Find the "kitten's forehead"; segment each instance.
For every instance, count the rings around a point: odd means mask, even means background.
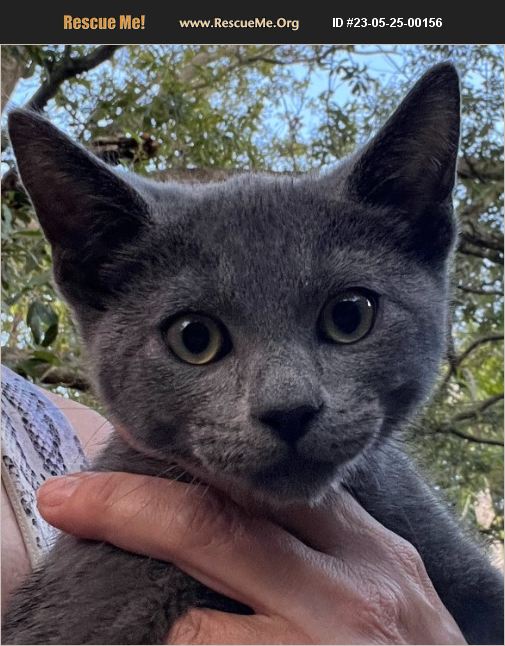
[[[243,267],[249,263],[254,267],[283,269],[283,273],[290,271],[298,275],[308,269],[307,264],[311,262],[313,244],[321,229],[322,221],[318,224],[313,223],[315,205],[294,178],[267,178],[253,179],[240,184],[236,180],[232,185],[211,192],[204,198],[196,214],[199,222],[199,233],[204,244],[217,248],[227,257],[230,263],[240,263]]]
[[[345,191],[345,181],[334,175],[330,188],[326,180],[311,176],[297,177],[262,175],[245,175],[224,183],[197,187],[187,193],[183,209],[179,211],[178,236],[198,248],[202,262],[211,262],[220,266],[237,267],[242,273],[265,272],[268,279],[287,278],[290,274],[299,281],[311,277],[322,268],[327,267],[329,257],[334,265],[340,257],[352,255],[359,259],[382,253],[386,248],[394,249],[394,223],[378,209],[353,200]],[[167,200],[166,233],[169,238],[173,233],[173,200]],[[182,254],[187,257],[187,250],[182,248]]]
[[[292,290],[310,279],[316,271],[318,263],[329,250],[328,238],[331,207],[324,195],[318,195],[315,182],[304,182],[297,178],[268,176],[237,177],[228,182],[199,188],[191,196],[180,219],[180,235],[192,249],[190,253],[181,246],[181,255],[192,268],[204,273],[209,270],[222,287],[240,289],[242,285],[263,290]],[[168,217],[167,236],[173,235]]]
[[[385,247],[392,247],[390,237],[386,236],[384,245],[378,232],[384,225],[378,214],[349,199],[335,181],[330,191],[319,179],[263,176],[246,176],[221,184],[199,187],[188,193],[175,225],[170,212],[165,220],[165,236],[173,242],[165,254],[167,266],[177,257],[178,276],[160,277],[160,281],[172,283],[173,292],[179,298],[183,291],[190,307],[207,304],[217,311],[230,308],[234,314],[243,310],[246,317],[258,317],[267,309],[303,310],[319,306],[333,292],[352,286],[362,286],[381,290],[380,280],[387,281],[389,273],[398,274],[398,268],[393,266],[399,259],[396,252],[389,268],[385,266]],[[170,211],[174,204],[167,203],[166,208]],[[161,235],[159,245],[166,246]],[[174,231],[178,242],[173,241]]]

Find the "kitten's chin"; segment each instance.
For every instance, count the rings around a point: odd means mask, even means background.
[[[267,467],[246,473],[225,473],[221,471],[218,475],[209,468],[186,466],[197,478],[224,492],[241,505],[247,500],[246,508],[254,503],[260,508],[269,509],[276,508],[297,503],[313,504],[318,502],[333,486],[337,486],[342,479],[343,467],[329,462],[309,461],[299,457],[290,457],[279,461]]]
[[[248,477],[248,483],[253,493],[262,498],[270,500],[278,505],[289,504],[300,502],[315,502],[321,498],[333,484],[340,480],[338,466],[331,462],[306,460],[302,458],[292,456],[260,470]]]

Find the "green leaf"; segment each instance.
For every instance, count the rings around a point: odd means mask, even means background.
[[[56,338],[58,334],[58,321],[52,325],[50,325],[46,331],[43,339],[41,345],[45,347],[49,346]]]
[[[15,235],[17,236],[35,238],[43,238],[42,233],[40,229],[21,229],[23,230],[18,230]]]
[[[58,316],[54,310],[48,305],[43,304],[39,301],[34,301],[29,306],[27,314],[26,322],[31,331],[36,345],[40,345],[47,346],[55,339],[58,331]]]
[[[32,353],[31,357],[39,361],[53,365],[61,365],[61,362],[57,356],[52,352],[45,350],[37,350]]]

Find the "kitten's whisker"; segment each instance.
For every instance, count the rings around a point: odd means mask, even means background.
[[[107,419],[104,419],[103,421],[96,429],[87,440],[84,444],[81,443],[83,450],[94,440],[96,436],[106,425],[110,425],[111,429],[113,429],[112,423]]]
[[[147,485],[148,481],[146,480],[132,488],[126,492],[121,496],[114,501],[110,506],[112,506],[143,487]],[[160,477],[165,478],[169,481],[175,481],[178,479],[166,478],[166,477],[170,472],[178,468],[177,465],[170,465],[170,466],[162,470],[157,474],[150,477]],[[111,473],[109,477],[113,477],[113,473]]]
[[[203,487],[203,492],[201,496],[202,501],[203,500],[207,494],[210,488],[210,484],[209,483],[205,483],[199,482],[198,485],[202,487]]]
[[[177,465],[173,464],[159,471],[160,472],[150,477],[158,477],[166,479],[168,482],[168,486],[176,482],[187,475],[189,475],[187,471],[184,470],[175,478],[166,477],[172,472],[181,468]],[[148,484],[148,480],[131,489],[119,498],[115,500],[113,504],[115,504]],[[132,520],[145,509],[152,501],[148,499],[134,512],[130,515],[128,520]]]

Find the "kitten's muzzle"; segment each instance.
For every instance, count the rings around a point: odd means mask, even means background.
[[[257,416],[260,422],[279,438],[289,444],[294,444],[307,433],[322,407],[309,404],[305,404],[294,407],[285,409],[277,409],[269,410]]]

